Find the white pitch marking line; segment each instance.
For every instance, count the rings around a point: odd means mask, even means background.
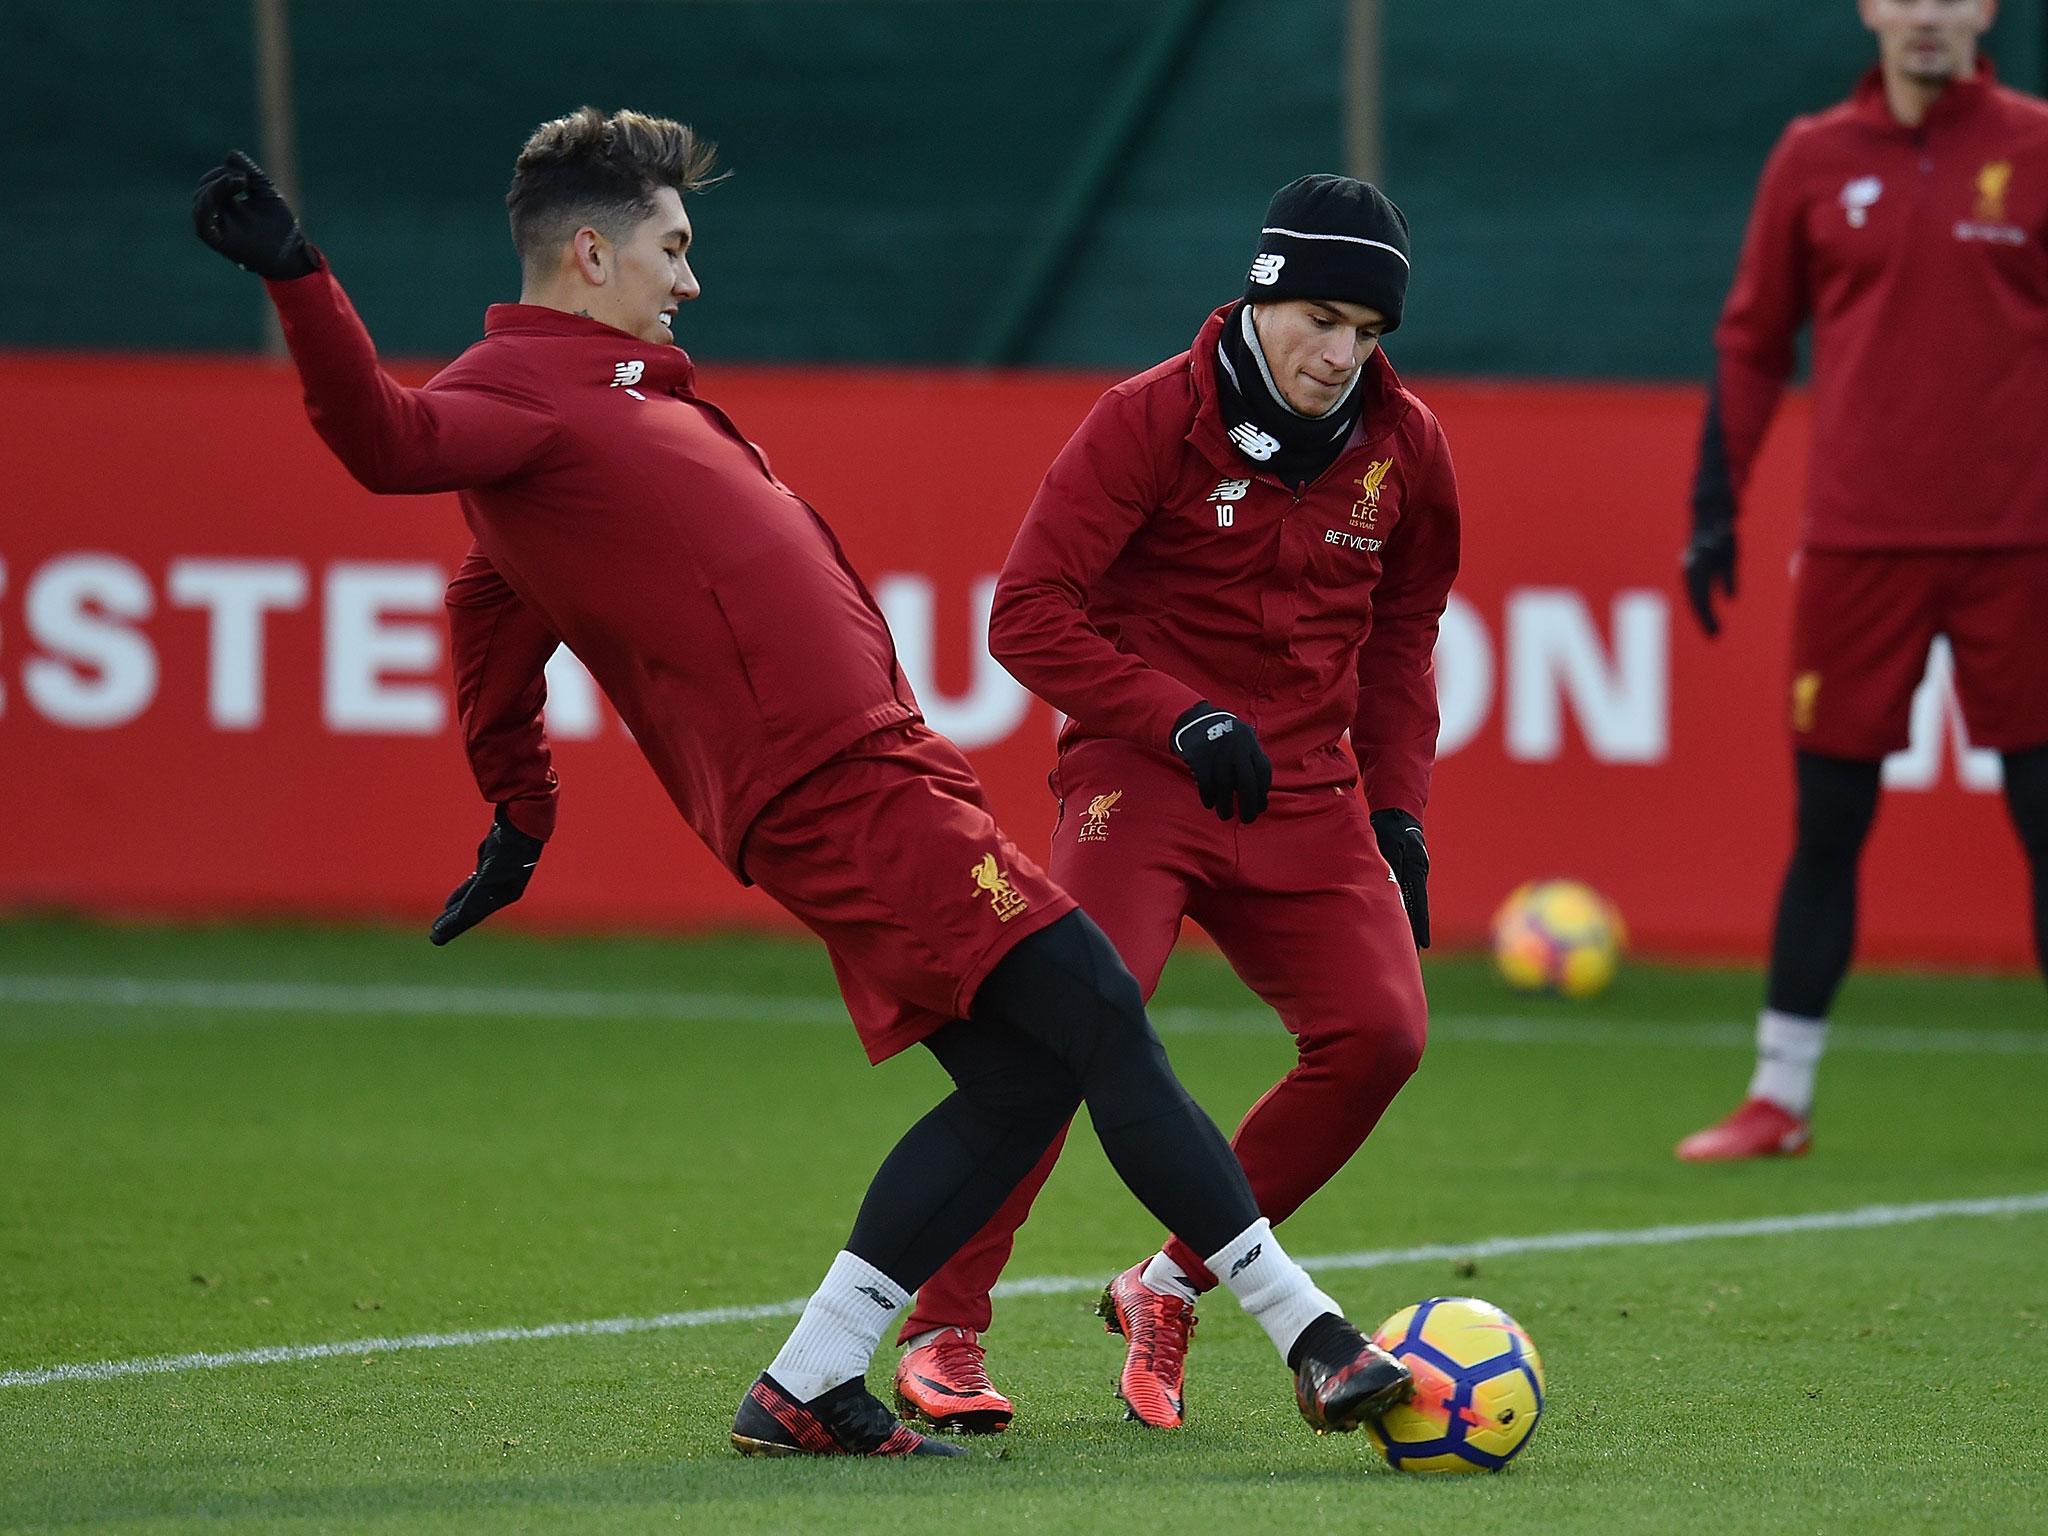
[[[391,1016],[563,1017],[840,1025],[847,1019],[837,1000],[705,992],[453,986],[446,985],[249,982],[165,978],[0,974],[0,1002],[80,1007]],[[1730,1023],[1654,1023],[1451,1013],[1434,1015],[1430,1026],[1436,1038],[1510,1044],[1655,1044],[1718,1049],[1747,1047],[1754,1037],[1751,1025]],[[2048,1055],[2048,1031],[1843,1025],[1832,1033],[1831,1049],[1889,1054]],[[1151,1009],[1153,1018],[1169,1031],[1228,1033],[1266,1030],[1274,1021],[1265,1009],[1161,1006]]]
[[[2033,1194],[1895,1205],[1719,1222],[1500,1237],[1465,1243],[1357,1251],[1302,1259],[1310,1271],[1366,1270],[1418,1262],[1595,1249],[1670,1245],[1710,1240],[1885,1227],[1959,1217],[1995,1217],[2048,1213],[2048,1191]],[[228,1352],[203,1352],[62,1365],[0,1373],[0,1387],[34,1386],[71,1381],[97,1381],[247,1365],[286,1364],[319,1359],[583,1336],[619,1335],[797,1316],[806,1302],[801,1298],[774,1303],[519,1327],[374,1338]],[[1001,1297],[1084,1294],[1098,1289],[1104,1281],[1096,1277],[1032,1277],[999,1284],[994,1293]]]

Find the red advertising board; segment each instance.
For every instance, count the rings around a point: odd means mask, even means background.
[[[374,498],[351,483],[306,425],[289,368],[253,362],[0,356],[0,726],[11,812],[0,846],[0,908],[55,907],[118,915],[428,918],[466,868],[487,816],[468,779],[452,726],[439,588],[468,542],[452,497]],[[1449,429],[1466,503],[1466,561],[1437,656],[1445,734],[1429,824],[1437,932],[1447,944],[1476,942],[1499,898],[1525,877],[1573,874],[1613,895],[1643,949],[1749,957],[1760,953],[1789,836],[1788,749],[1782,724],[1790,555],[1804,441],[1804,411],[1793,401],[1765,453],[1747,525],[1742,595],[1719,642],[1696,634],[1674,583],[1700,401],[1691,390],[1435,382],[1421,386]],[[985,655],[988,588],[1042,469],[1106,381],[1093,377],[710,368],[704,384],[834,526],[882,601],[930,719],[968,748],[1012,834],[1029,847],[1048,831],[1053,718]],[[2029,960],[2023,868],[1996,792],[1996,759],[1967,752],[1937,661],[1865,863],[1862,952],[1873,957],[2021,966]],[[561,830],[529,900],[500,920],[542,927],[659,929],[779,920],[766,899],[737,887],[677,819],[625,733],[569,657],[551,670],[550,722],[563,784]]]

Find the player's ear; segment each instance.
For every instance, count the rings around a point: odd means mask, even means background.
[[[572,254],[577,268],[586,281],[598,287],[606,283],[615,259],[613,250],[603,234],[591,226],[584,226],[576,231],[572,239]]]

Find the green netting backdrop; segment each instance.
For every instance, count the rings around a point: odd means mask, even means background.
[[[1030,268],[1093,159],[1114,167],[1018,333],[1017,362],[1135,367],[1182,346],[1202,312],[1236,289],[1267,195],[1302,170],[1344,168],[1344,0],[373,0],[291,0],[289,10],[304,213],[390,354],[448,355],[475,336],[482,305],[517,292],[500,200],[513,153],[533,123],[585,101],[685,116],[721,143],[734,178],[695,204],[705,302],[686,317],[686,340],[705,357],[831,363],[972,361],[1030,288]],[[1788,116],[1839,97],[1871,56],[1848,0],[1580,0],[1569,8],[1500,0],[1384,0],[1382,15],[1383,182],[1412,217],[1417,273],[1396,358],[1409,371],[1631,377],[1696,375],[1762,155]],[[0,148],[0,346],[236,350],[262,343],[253,285],[195,246],[186,211],[190,183],[226,145],[259,143],[249,0],[10,0],[0,8],[0,84],[12,111]],[[2008,80],[2040,87],[2044,0],[2007,0],[1992,45]],[[1177,39],[1160,91],[1137,92],[1142,62]]]

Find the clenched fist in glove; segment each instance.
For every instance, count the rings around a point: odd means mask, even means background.
[[[1203,806],[1214,809],[1221,820],[1230,820],[1234,814],[1247,826],[1266,809],[1272,778],[1272,767],[1250,723],[1203,700],[1176,720],[1170,744],[1193,774]]]
[[[204,243],[246,270],[270,280],[284,280],[308,275],[319,268],[319,260],[304,238],[291,207],[262,170],[239,149],[202,178],[193,196],[194,229]]]

